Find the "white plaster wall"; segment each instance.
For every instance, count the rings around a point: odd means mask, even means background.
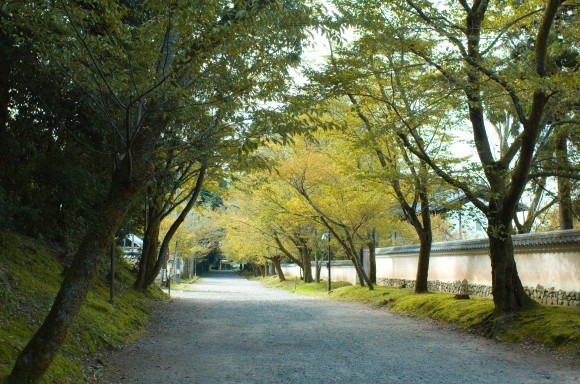
[[[432,254],[430,258],[429,271],[429,280],[437,280],[447,282],[453,282],[459,280],[467,279],[469,283],[491,285],[491,267],[490,260],[488,255],[476,254],[466,256],[442,254],[443,255]],[[377,278],[393,278],[413,280],[416,278],[418,259],[418,255],[395,255],[391,256],[379,255],[376,257],[377,269]]]
[[[331,271],[331,275],[332,281],[345,281],[350,283],[354,285],[357,284],[357,277],[355,268],[351,265],[341,265],[339,266],[333,265]],[[321,271],[321,279],[326,280],[328,277],[327,268],[323,267]]]
[[[519,275],[524,286],[535,288],[538,284],[546,288],[553,288],[566,291],[580,291],[580,247],[568,244],[539,247],[517,247],[514,252]],[[429,280],[433,281],[452,282],[466,280],[471,284],[491,286],[491,263],[487,248],[484,249],[448,251],[432,251],[430,259]],[[377,249],[376,261],[377,265],[377,278],[388,278],[414,280],[416,276],[418,254],[384,254],[389,249]],[[347,281],[353,284],[357,284],[356,271],[350,262],[341,260],[333,262],[332,275],[332,281]],[[300,268],[296,265],[289,264],[283,266],[284,273],[288,276],[300,276]],[[325,265],[321,272],[321,278],[327,280],[327,270]],[[368,274],[368,254],[365,253],[364,264],[365,269]],[[313,266],[313,276],[315,271]]]
[[[516,251],[515,257],[519,275],[523,285],[529,287],[535,287],[539,284],[545,288],[553,287],[558,290],[571,291],[580,291],[580,250],[569,249],[558,253],[553,250],[523,250]],[[491,274],[491,263],[487,249],[475,251],[459,251],[453,254],[449,252],[445,253],[432,252],[430,259],[429,274],[429,280],[437,280],[445,282],[453,282],[465,279],[471,284],[492,285]],[[415,279],[418,259],[418,255],[377,255],[377,278],[386,278]]]
[[[553,287],[558,290],[571,291],[580,291],[580,248],[575,252],[550,252],[534,251],[516,252],[515,258],[520,278],[524,286],[533,287],[539,284],[545,288],[549,288]]]
[[[332,265],[331,275],[332,281],[344,281],[348,282],[352,284],[357,284],[357,280],[356,271],[353,266],[339,261],[340,265]],[[293,277],[300,276],[300,268],[295,264],[283,264],[281,267],[286,277]],[[325,264],[321,270],[321,279],[327,280],[328,276],[327,269]],[[314,265],[312,268],[312,274],[314,278],[316,272]]]
[[[284,274],[287,277],[292,276],[290,277],[300,276],[300,269],[298,265],[294,264],[282,264],[281,267]]]

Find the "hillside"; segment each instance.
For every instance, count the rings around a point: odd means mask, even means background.
[[[16,235],[12,233],[0,232],[0,301],[3,309],[0,313],[0,381],[4,379],[9,373],[19,352],[37,329],[48,312],[62,280],[65,258],[63,250],[36,240]],[[89,362],[98,352],[117,347],[136,338],[141,332],[148,317],[147,308],[148,298],[160,298],[164,295],[156,288],[151,289],[145,294],[138,293],[130,287],[134,279],[128,265],[119,259],[116,268],[116,295],[114,304],[109,304],[108,271],[108,262],[103,266],[97,283],[89,293],[85,302],[73,325],[66,342],[45,376],[42,383],[77,383],[90,380]]]

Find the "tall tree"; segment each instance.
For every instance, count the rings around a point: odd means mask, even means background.
[[[96,276],[100,263],[135,196],[139,194],[153,173],[151,160],[158,143],[172,133],[172,122],[177,114],[182,119],[196,110],[190,106],[211,103],[230,96],[267,100],[272,93],[283,88],[287,72],[283,70],[294,59],[308,21],[308,7],[289,0],[285,2],[265,1],[218,2],[206,3],[201,7],[196,3],[150,2],[109,2],[96,4],[62,1],[56,3],[32,2],[8,5],[9,18],[3,18],[3,28],[10,28],[14,25],[30,24],[42,56],[47,62],[56,63],[70,78],[64,85],[79,88],[86,97],[86,102],[102,112],[109,126],[108,132],[101,132],[101,137],[110,137],[115,165],[108,192],[80,244],[49,314],[38,331],[20,354],[9,378],[14,383],[37,383],[58,351],[72,322]],[[215,95],[212,84],[226,74],[230,74],[231,93]],[[237,68],[251,68],[255,71],[251,77],[236,77]]]
[[[563,10],[562,1],[555,0],[507,4],[485,0],[461,1],[454,6],[444,9],[437,3],[406,0],[395,8],[396,15],[417,27],[417,42],[409,44],[407,49],[423,62],[438,72],[444,82],[433,83],[450,90],[460,90],[464,95],[455,94],[465,107],[481,169],[490,192],[482,200],[467,179],[456,178],[455,173],[435,161],[414,128],[412,122],[407,120],[406,129],[398,133],[408,149],[425,162],[448,183],[462,190],[472,203],[486,215],[488,223],[487,232],[490,244],[490,255],[492,267],[492,289],[496,312],[500,314],[532,305],[532,301],[525,293],[518,274],[514,256],[512,238],[512,222],[521,196],[526,186],[539,137],[551,115],[553,94],[570,92],[568,83],[576,74],[553,71],[550,65],[552,58],[549,48],[564,44],[552,39],[551,31]],[[518,133],[505,154],[495,157],[489,137],[486,110],[493,108],[494,99],[485,89],[492,89],[494,98],[506,98],[518,119]],[[506,55],[509,42],[506,31],[518,28],[534,34],[533,50],[525,50],[516,58]],[[426,28],[432,32],[431,39],[418,28]],[[435,37],[446,42],[440,44]]]
[[[306,140],[293,148],[294,156],[286,160],[278,170],[281,177],[301,198],[308,208],[304,214],[323,225],[333,236],[356,269],[360,283],[372,289],[373,283],[362,266],[359,256],[359,247],[367,243],[369,234],[376,227],[383,227],[391,224],[387,218],[388,209],[392,207],[388,204],[390,200],[384,192],[376,189],[376,185],[358,176],[358,158],[349,151],[344,136],[340,139],[330,134],[316,134],[314,140]]]
[[[260,239],[258,242],[262,244],[261,249],[251,251],[252,255],[258,259],[270,259],[276,266],[284,257],[297,264],[302,270],[305,283],[312,282],[311,263],[313,248],[313,239],[316,235],[316,229],[309,220],[283,210],[283,204],[292,198],[279,182],[269,177],[266,170],[258,173],[244,175],[244,179],[233,184],[232,191],[227,208],[223,212],[223,219],[226,230],[225,243],[235,246],[238,242],[245,245],[250,232],[252,237]],[[237,259],[242,255],[248,253],[238,251],[228,256]]]
[[[406,148],[396,133],[404,124],[395,112],[399,109],[411,119],[418,135],[429,137],[436,132],[441,132],[450,120],[445,114],[447,106],[441,100],[441,95],[431,91],[429,83],[415,81],[418,70],[410,64],[407,52],[401,48],[406,33],[403,26],[392,27],[388,34],[378,32],[374,23],[379,23],[380,19],[373,19],[364,14],[364,22],[351,15],[343,15],[345,22],[358,27],[360,32],[355,41],[343,48],[333,50],[328,64],[321,71],[310,71],[310,82],[305,88],[319,97],[342,100],[346,99],[351,105],[350,115],[356,119],[343,118],[340,129],[350,134],[354,143],[376,158],[375,164],[368,169],[371,177],[382,176],[383,182],[399,202],[401,213],[415,230],[420,245],[415,288],[416,293],[427,293],[429,260],[433,236],[430,206],[435,194],[440,198],[445,195],[445,189],[434,178],[426,163],[414,157]],[[442,140],[432,144],[443,154],[449,140]],[[430,114],[425,113],[428,107]]]

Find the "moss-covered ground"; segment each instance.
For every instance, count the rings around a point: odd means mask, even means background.
[[[0,313],[0,383],[4,380],[9,373],[19,352],[38,328],[49,310],[62,282],[64,258],[62,250],[31,239],[9,233],[0,233],[0,304],[2,309]],[[109,290],[107,281],[108,265],[103,266],[97,283],[89,293],[85,302],[76,318],[63,347],[46,374],[42,383],[82,383],[88,380],[88,360],[98,352],[117,347],[138,338],[148,317],[147,310],[148,298],[164,298],[163,292],[156,288],[151,288],[147,293],[140,293],[131,288],[134,279],[129,267],[122,260],[118,260],[116,270],[116,293],[113,304],[109,303]]]
[[[577,358],[580,354],[580,310],[575,308],[539,306],[498,318],[493,315],[494,306],[492,300],[474,297],[467,300],[456,300],[452,294],[434,293],[416,295],[411,289],[377,286],[372,292],[365,287],[355,286],[342,282],[333,282],[331,293],[326,292],[326,282],[306,284],[294,277],[282,282],[275,276],[257,279],[267,286],[276,287],[301,294],[325,297],[337,300],[362,302],[377,307],[383,307],[395,312],[413,317],[428,318],[466,331],[484,335],[501,341],[537,347],[546,347],[554,350],[558,353]]]

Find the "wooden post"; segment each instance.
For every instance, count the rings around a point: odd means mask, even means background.
[[[110,295],[109,302],[114,305],[115,287],[115,238],[113,235],[113,239],[111,247],[110,260]]]
[[[329,293],[332,289],[331,286],[331,257],[330,238],[330,231],[328,234],[327,249],[328,247],[328,275],[327,290]]]

